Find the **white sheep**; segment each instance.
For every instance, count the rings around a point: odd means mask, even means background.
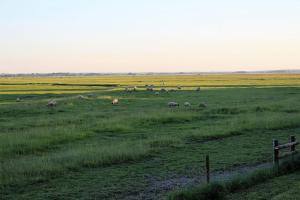
[[[78,95],[77,98],[80,99],[85,99],[87,98],[82,95]]]
[[[168,106],[171,107],[179,107],[179,103],[175,102],[168,102]]]
[[[20,102],[21,100],[22,99],[18,98],[17,97],[16,102]]]
[[[116,98],[115,97],[112,101],[113,106],[114,105],[119,103],[119,100]]]
[[[154,85],[147,85],[146,88],[147,86],[146,90],[149,91],[154,91]]]
[[[188,102],[185,102],[184,105],[186,107],[190,107],[192,105]]]
[[[48,107],[55,107],[57,104],[58,103],[54,100],[50,100],[47,104]]]
[[[132,92],[134,90],[132,88],[126,87],[125,90],[127,92]]]

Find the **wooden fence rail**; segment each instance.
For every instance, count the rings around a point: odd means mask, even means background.
[[[280,150],[288,148],[290,148],[290,149],[289,153],[284,156],[294,154],[296,151],[296,145],[297,145],[300,143],[296,141],[296,137],[294,136],[290,136],[290,141],[288,143],[284,144],[279,144],[278,140],[274,139],[273,140],[273,161],[274,165],[278,166],[279,162],[280,157],[281,158],[280,154]]]
[[[279,164],[279,159],[287,156],[295,154],[297,152],[296,150],[296,146],[300,143],[296,141],[296,137],[292,135],[289,139],[289,142],[284,144],[279,144],[278,140],[274,139],[273,140],[273,163],[278,170]],[[206,182],[207,184],[210,183],[211,179],[210,172],[211,174],[210,165],[210,159],[208,153],[205,157],[205,166]],[[280,150],[286,149],[289,148],[289,152],[285,152],[285,155],[280,155]]]

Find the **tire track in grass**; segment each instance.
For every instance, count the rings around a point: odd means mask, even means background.
[[[151,186],[142,191],[138,193],[129,194],[126,196],[122,197],[122,199],[131,200],[139,200],[141,199],[146,200],[150,200],[165,199],[166,194],[174,190],[187,188],[202,184],[206,184],[206,178],[205,174],[200,176],[190,177],[191,176],[171,177],[167,178],[163,180],[156,180],[155,178],[151,178]],[[228,170],[223,171],[219,170],[211,173],[211,179],[214,181],[224,181],[232,179],[234,177],[245,174],[251,173],[257,170],[262,169],[266,169],[272,167],[272,163],[266,162],[268,163],[261,163],[254,165],[247,165],[235,167]]]

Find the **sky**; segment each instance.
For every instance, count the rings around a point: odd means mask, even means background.
[[[300,69],[300,0],[171,0],[6,0],[0,0],[0,73],[38,73],[61,72],[193,72],[274,70],[281,69]]]

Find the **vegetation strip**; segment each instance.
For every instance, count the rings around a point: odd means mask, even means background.
[[[235,177],[230,180],[226,182],[214,182],[209,184],[203,185],[190,189],[182,191],[173,192],[173,193],[169,195],[168,199],[171,200],[220,200],[225,199],[226,195],[242,190],[246,189],[263,182],[276,177],[295,172],[300,170],[300,154],[282,162],[278,168],[277,167],[255,171],[255,172],[245,176]]]

